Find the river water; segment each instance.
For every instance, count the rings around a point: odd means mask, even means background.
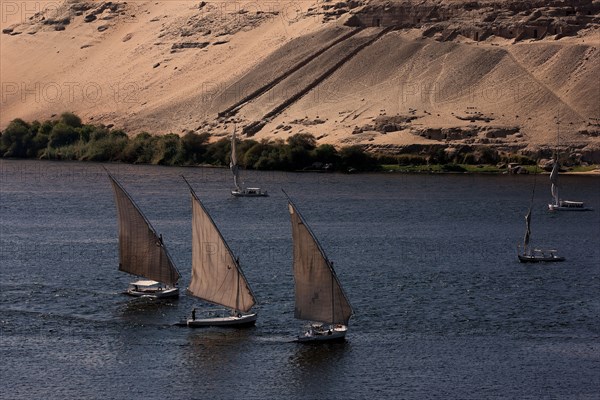
[[[551,214],[545,210],[550,197],[548,176],[521,176],[363,174],[355,175],[246,172],[246,183],[260,185],[272,194],[267,198],[233,198],[229,193],[231,182],[228,170],[104,164],[123,184],[163,238],[182,276],[181,289],[191,280],[191,201],[182,174],[190,181],[236,255],[259,301],[257,326],[248,330],[190,329],[173,325],[203,303],[184,294],[174,302],[133,299],[121,294],[133,277],[118,271],[116,212],[112,188],[101,164],[0,160],[0,216],[0,391],[2,399],[410,399],[600,399],[600,177],[561,176],[562,190],[570,199],[584,200],[596,209],[592,212]],[[290,221],[282,188],[289,193],[323,245],[354,308],[346,344],[309,346],[292,342],[305,323],[294,319]],[[517,263],[516,247],[524,235],[524,219],[534,185],[532,244],[557,249],[568,261],[551,265],[524,265]]]

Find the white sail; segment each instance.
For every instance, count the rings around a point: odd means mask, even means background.
[[[116,179],[109,174],[114,189],[118,214],[119,230],[119,255],[120,261],[119,270],[173,286],[179,281],[180,275],[169,255],[162,241],[163,237],[159,236],[129,195]]]
[[[236,144],[235,129],[234,131],[231,140],[231,155],[230,168],[232,172],[234,179],[234,184],[237,190],[240,191],[241,189],[238,182],[239,178],[239,167],[237,161],[236,148]]]
[[[551,187],[551,192],[557,206],[559,204],[558,193],[558,184],[559,164],[557,159],[556,159],[553,165],[552,171],[550,175]]]
[[[295,317],[299,319],[334,324],[342,324],[346,325],[353,312],[352,308],[337,278],[331,262],[327,258],[319,243],[292,202],[288,198],[292,228],[294,260],[293,264],[295,284]]]
[[[192,198],[192,276],[188,291],[195,297],[233,309],[245,312],[249,311],[256,302],[255,298],[237,260],[210,216],[190,186]]]

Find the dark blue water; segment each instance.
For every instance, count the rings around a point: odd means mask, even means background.
[[[190,280],[191,205],[188,190],[179,176],[185,174],[237,255],[259,301],[257,327],[248,330],[190,329],[172,326],[200,303],[185,295],[176,301],[158,302],[121,295],[131,277],[117,270],[117,223],[112,188],[100,164],[1,160],[0,205],[0,394],[1,399],[227,399],[236,398],[253,399],[428,399],[599,399],[600,393],[600,177],[563,176],[561,192],[594,206],[594,212],[550,214],[545,209],[550,197],[547,177],[537,177],[532,229],[534,246],[557,249],[568,261],[552,265],[525,266],[516,261],[516,247],[524,234],[524,218],[534,182],[534,176],[492,176],[371,174],[367,175],[247,173],[245,179],[271,191],[271,198],[239,200],[228,195],[231,182],[228,170],[145,166],[108,165],[160,233],[183,276],[182,289]],[[304,323],[293,318],[293,280],[291,272],[291,231],[282,187],[292,196],[324,247],[355,310],[346,344],[313,347],[292,342]]]

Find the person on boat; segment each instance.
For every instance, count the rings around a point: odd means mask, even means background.
[[[196,308],[193,308],[191,314],[192,320],[195,321],[196,317]]]

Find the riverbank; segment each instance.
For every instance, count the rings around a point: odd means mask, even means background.
[[[109,162],[179,166],[197,166],[228,167],[231,156],[231,138],[226,136],[216,141],[208,132],[198,133],[190,131],[181,136],[171,133],[164,135],[155,135],[145,132],[132,136],[120,129],[103,125],[83,124],[79,117],[71,113],[64,113],[54,120],[26,122],[20,119],[13,120],[5,130],[0,133],[0,157],[7,158]],[[246,169],[300,172],[372,172],[377,171],[407,173],[477,173],[488,174],[549,172],[551,159],[538,160],[526,155],[507,152],[491,146],[462,146],[451,150],[437,146],[407,148],[405,153],[395,154],[379,153],[360,145],[337,147],[330,144],[317,145],[317,138],[307,133],[299,133],[282,140],[240,140],[236,146],[237,163]],[[561,162],[561,173],[600,174],[599,165],[587,165],[567,155]]]
[[[452,164],[435,164],[431,165],[382,165],[382,171],[394,173],[451,173],[480,174],[504,174],[515,173],[509,171],[506,166],[490,165]],[[600,175],[600,169],[598,165],[593,165],[589,166],[578,166],[565,169],[561,174],[586,175]],[[540,167],[528,165],[529,166],[518,166],[521,172],[517,174],[547,174],[551,173],[540,168]]]

